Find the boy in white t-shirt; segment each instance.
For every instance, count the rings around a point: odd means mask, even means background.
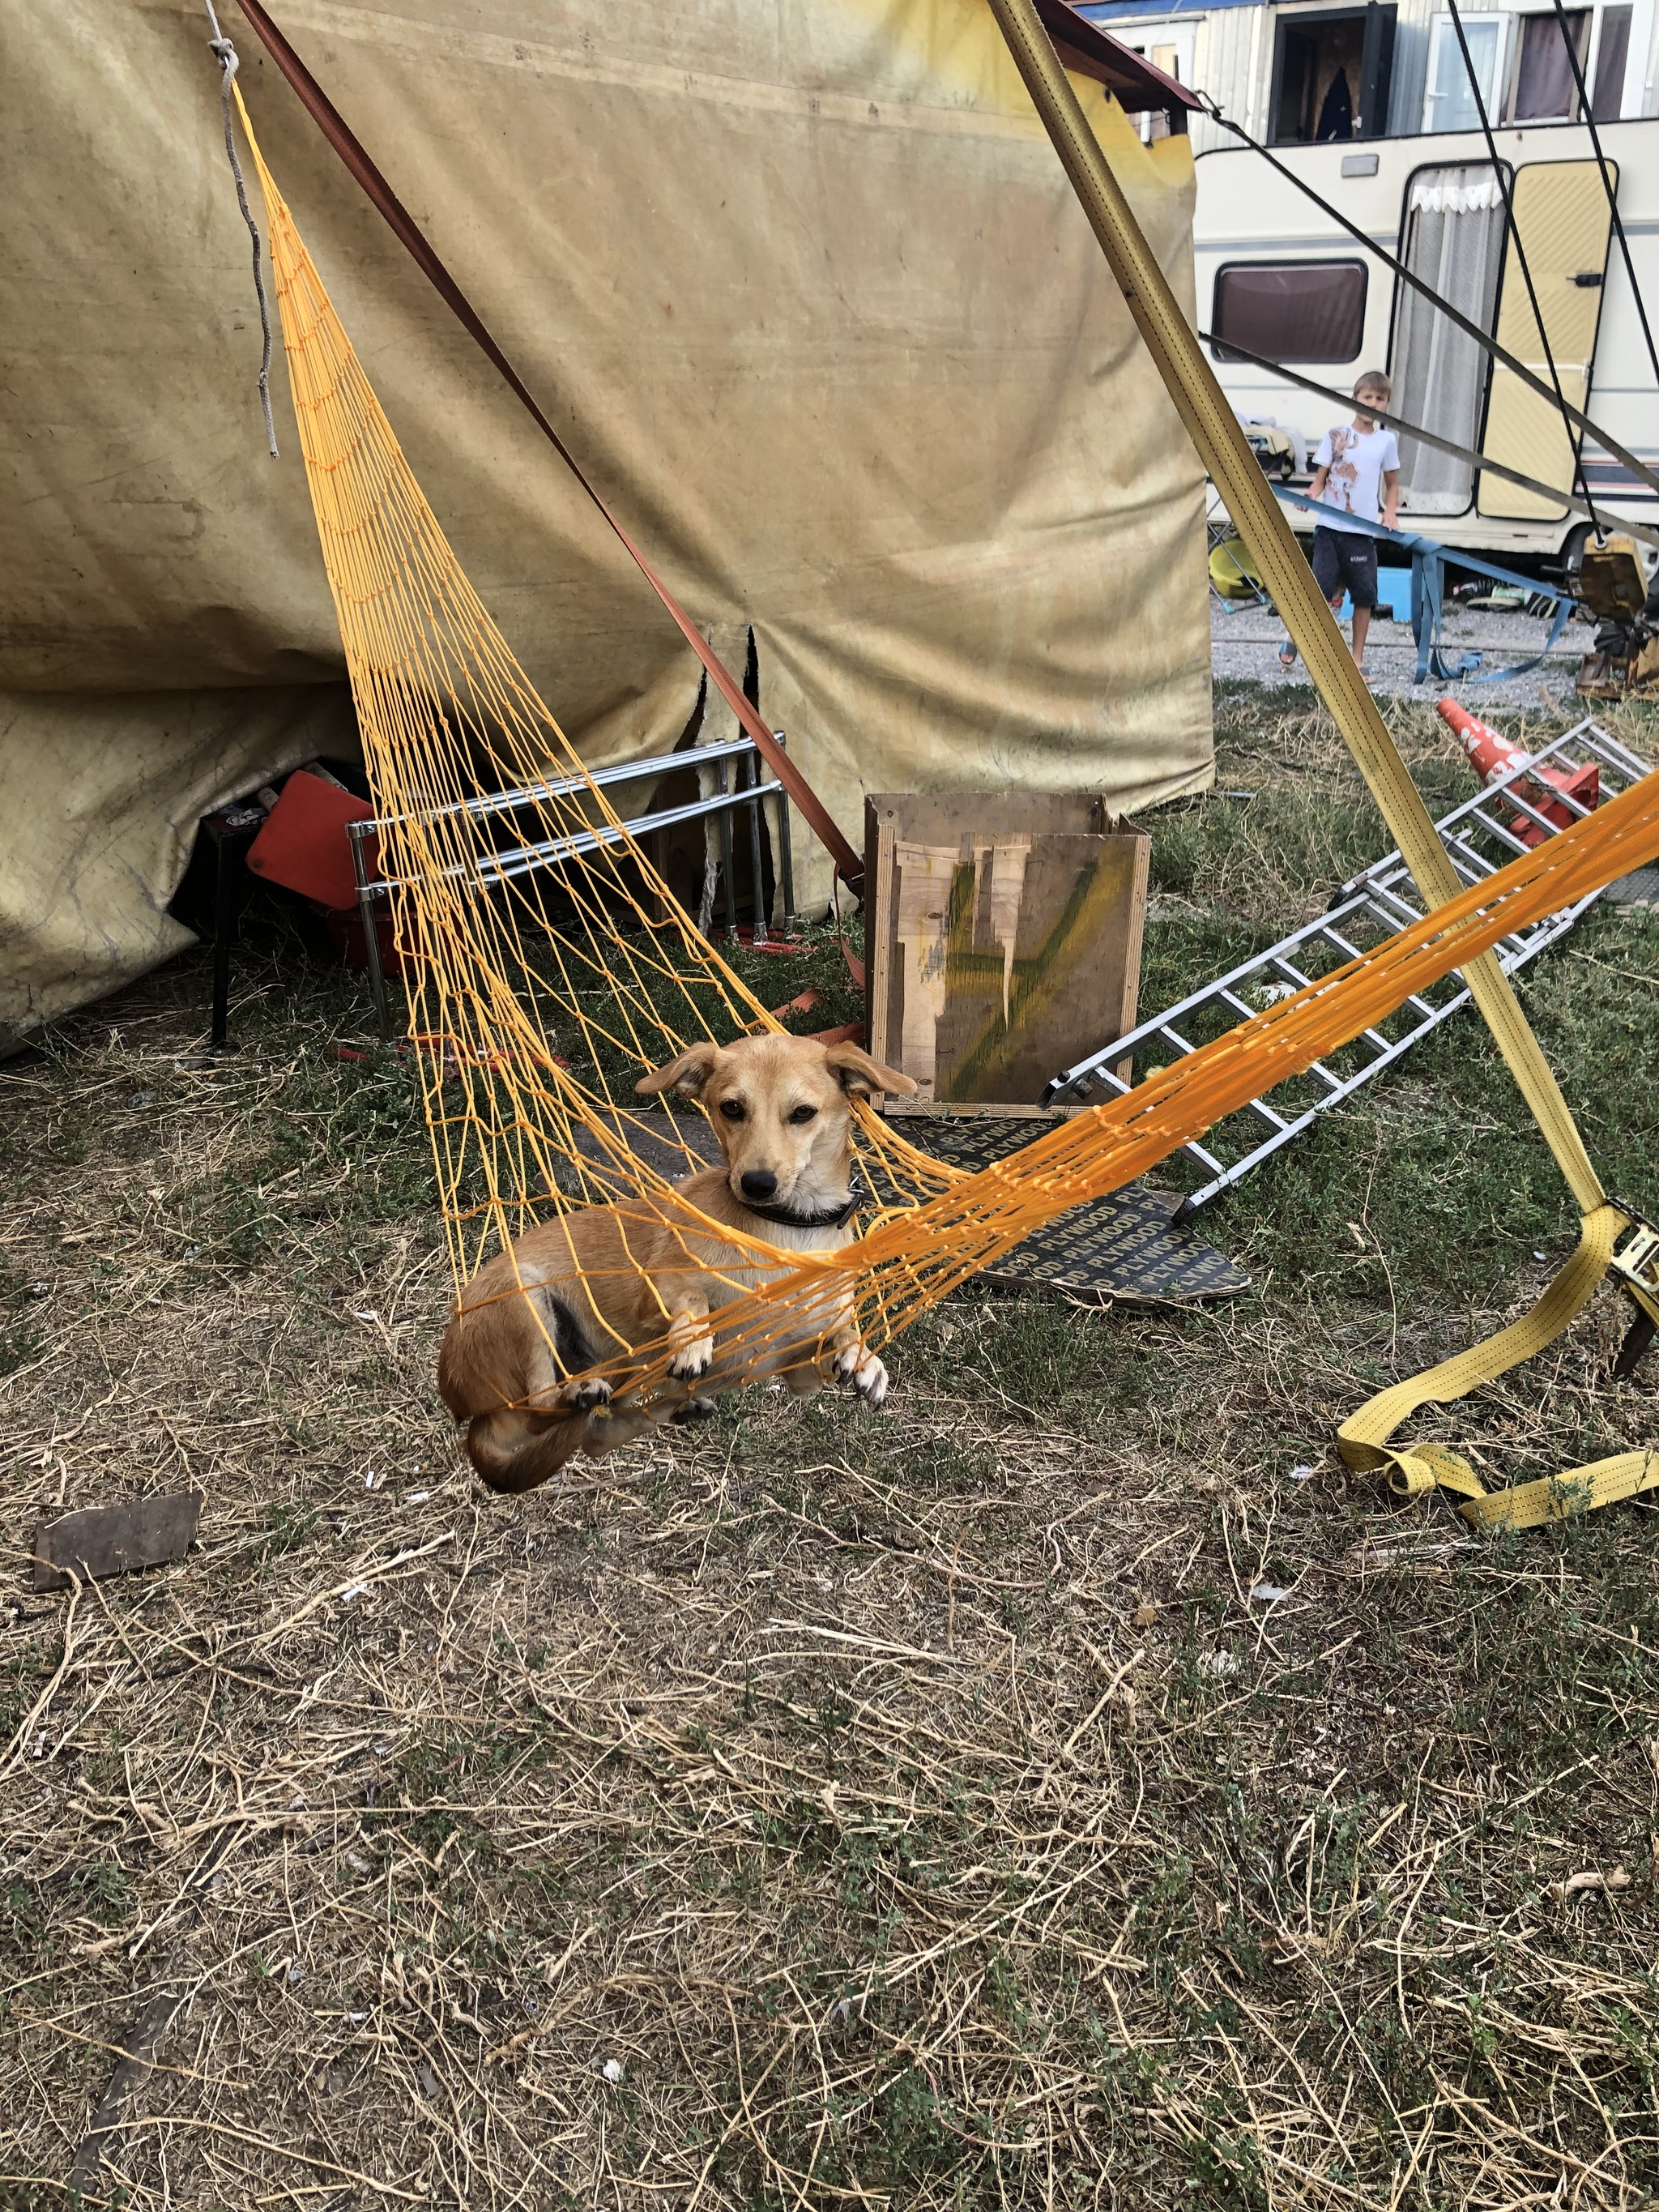
[[[1381,371],[1364,372],[1352,388],[1357,410],[1352,423],[1328,430],[1317,449],[1310,495],[1362,520],[1395,527],[1399,498],[1400,456],[1395,433],[1379,426],[1371,410],[1386,409],[1391,392],[1391,380]],[[1377,588],[1376,538],[1322,523],[1316,527],[1311,563],[1317,583],[1334,609],[1340,605],[1346,589],[1353,606],[1352,648],[1356,663],[1361,665]],[[1296,648],[1287,637],[1279,652],[1280,665],[1288,671],[1295,664]]]

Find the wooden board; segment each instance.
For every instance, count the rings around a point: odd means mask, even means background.
[[[202,1493],[194,1492],[132,1500],[115,1506],[77,1511],[38,1525],[34,1542],[33,1589],[39,1592],[68,1587],[70,1569],[82,1579],[96,1579],[182,1558],[195,1537],[204,1500]]]
[[[1132,824],[1114,823],[1098,796],[999,793],[975,794],[884,794],[866,800],[866,994],[870,1052],[916,1079],[921,1100],[1018,1104],[1036,1101],[1053,1076],[1134,1024],[1151,842]]]

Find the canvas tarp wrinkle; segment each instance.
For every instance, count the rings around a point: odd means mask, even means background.
[[[856,836],[866,789],[981,788],[1001,775],[1048,789],[1096,788],[1126,811],[1206,784],[1212,762],[1201,471],[980,0],[823,0],[823,4],[465,0],[282,0],[278,19],[612,506],[700,628],[755,628],[763,713],[842,830]],[[277,764],[257,755],[277,695],[344,672],[301,471],[267,457],[254,384],[259,341],[241,222],[224,165],[216,68],[196,0],[64,0],[3,11],[0,177],[12,218],[0,298],[7,499],[0,514],[0,684],[64,699],[60,763],[79,714],[94,758],[149,692],[162,720],[214,690],[248,716],[247,788]],[[346,173],[232,4],[244,91],[265,149],[414,466],[477,587],[559,721],[594,763],[671,750],[695,711],[702,671],[620,546]],[[1191,306],[1193,162],[1184,137],[1144,146],[1099,86],[1079,89],[1177,294]],[[136,827],[133,860],[151,918],[97,979],[87,953],[28,988],[90,996],[173,948],[156,921],[183,861]],[[802,901],[828,898],[828,857],[798,821],[795,878]],[[282,361],[271,375],[279,444],[299,450]],[[29,822],[0,818],[0,876]],[[170,818],[200,785],[186,777],[163,795]]]

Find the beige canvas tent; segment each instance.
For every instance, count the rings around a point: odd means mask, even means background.
[[[855,841],[864,791],[996,787],[1098,790],[1132,809],[1202,785],[1212,768],[1201,472],[980,0],[281,0],[276,16],[692,616],[734,653],[752,624],[764,713]],[[0,1016],[15,1035],[141,972],[185,940],[165,914],[202,812],[303,758],[352,747],[350,708],[280,358],[272,374],[281,459],[266,455],[254,384],[259,340],[247,250],[221,138],[217,74],[196,0],[63,0],[4,11],[4,431],[10,483],[0,525]],[[701,671],[623,553],[352,183],[232,4],[224,10],[260,139],[407,451],[463,562],[563,727],[595,762],[667,750],[696,708]],[[1191,300],[1193,173],[1184,137],[1144,145],[1098,82],[1079,77],[1085,104],[1177,292]],[[829,867],[812,847],[799,873],[821,896]]]

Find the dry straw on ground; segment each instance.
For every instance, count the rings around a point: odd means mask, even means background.
[[[1266,1196],[1211,1232],[1252,1256],[1265,1292],[1212,1316],[1091,1315],[996,1297],[953,1302],[901,1343],[888,1414],[753,1396],[700,1437],[674,1433],[524,1500],[487,1499],[462,1472],[430,1378],[447,1295],[406,1090],[396,1069],[327,1056],[354,1011],[283,956],[237,1017],[245,1049],[219,1067],[186,1066],[204,975],[185,965],[73,1024],[51,1054],[0,1070],[10,1124],[4,1615],[0,1818],[7,2202],[58,2204],[95,2114],[111,2122],[79,2174],[130,2205],[805,2206],[1641,2206],[1659,2179],[1654,1835],[1659,1805],[1659,1516],[1634,1509],[1522,1540],[1477,1540],[1441,1507],[1402,1506],[1339,1470],[1325,1439],[1358,1394],[1518,1306],[1548,1270],[1445,1226],[1443,1270],[1376,1220],[1395,1152],[1438,1108],[1431,1062],[1343,1140],[1376,1172],[1304,1224],[1305,1280]],[[1497,1470],[1653,1436],[1659,1375],[1609,1386],[1621,1315],[1609,1292],[1547,1359],[1449,1424]],[[52,1598],[27,1594],[23,1567],[36,1511],[191,1484],[207,1492],[201,1547],[178,1566]],[[1295,805],[1297,775],[1323,775],[1314,725],[1244,720],[1223,768]],[[1255,927],[1245,815],[1239,862],[1164,895],[1214,930]],[[1611,922],[1577,950],[1651,985],[1656,934]],[[1307,900],[1340,852],[1306,859]]]

